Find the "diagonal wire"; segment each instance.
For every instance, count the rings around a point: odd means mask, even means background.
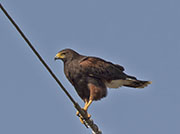
[[[78,103],[74,100],[65,88],[56,76],[52,71],[50,68],[43,59],[33,46],[26,36],[25,35],[21,30],[19,27],[7,12],[4,7],[3,7],[1,3],[0,2],[0,7],[6,16],[14,26],[19,33],[26,42],[28,45],[32,50],[38,58],[48,71],[58,84],[68,97],[74,105],[74,106],[79,112],[83,118],[85,125],[87,128],[88,126],[92,129],[93,133],[94,134],[102,134],[102,133],[99,129],[97,125],[95,124],[94,123],[92,119],[88,119],[86,114],[81,108]]]

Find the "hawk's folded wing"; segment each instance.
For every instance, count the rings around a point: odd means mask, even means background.
[[[93,77],[99,78],[105,80],[111,80],[122,79],[126,79],[126,74],[123,73],[124,69],[122,66],[113,64],[114,63],[108,62],[99,58],[93,57],[85,57],[80,60],[80,62],[81,70],[90,76]]]

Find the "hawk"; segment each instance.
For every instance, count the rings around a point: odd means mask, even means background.
[[[149,84],[151,84],[151,81],[145,81],[136,79],[136,77],[128,75],[124,73],[124,68],[120,65],[109,62],[97,57],[94,57],[81,55],[75,51],[71,49],[64,49],[57,53],[55,57],[55,60],[61,59],[63,61],[64,65],[64,72],[67,78],[74,87],[77,93],[84,102],[85,104],[83,110],[87,113],[88,108],[91,104],[94,101],[102,99],[104,97],[106,97],[107,93],[107,88],[118,88],[122,86],[134,88],[143,88],[147,86]],[[90,114],[87,114],[88,118],[90,118]],[[80,116],[80,120],[83,124],[83,122]],[[78,111],[76,114],[79,115]]]

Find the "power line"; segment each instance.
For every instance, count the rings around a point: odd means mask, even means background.
[[[93,120],[88,118],[86,114],[81,108],[79,104],[75,101],[65,88],[53,72],[40,55],[36,50],[28,39],[19,27],[7,12],[4,7],[3,7],[1,3],[0,2],[0,7],[6,16],[9,20],[14,26],[19,33],[26,42],[28,45],[32,50],[38,58],[40,61],[45,67],[48,71],[58,84],[68,97],[74,105],[74,106],[79,112],[83,118],[84,122],[85,127],[86,126],[89,126],[92,130],[94,134],[102,134],[102,132],[101,132],[96,124],[94,124]]]

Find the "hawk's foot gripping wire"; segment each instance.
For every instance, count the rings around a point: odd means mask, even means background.
[[[83,119],[83,117],[80,115],[78,110],[76,113],[76,115],[79,116],[80,120],[81,123],[84,124],[84,120],[85,117],[86,119],[90,119],[91,115],[90,114],[89,115],[87,111],[89,106],[90,106],[93,101],[94,100],[88,100],[90,101],[85,101],[85,105],[83,109],[82,107],[83,112],[84,110],[85,116]]]
[[[79,118],[81,123],[84,124],[85,124],[85,119],[84,118],[89,119],[91,118],[91,115],[87,113],[87,109],[86,111],[83,107],[82,110],[84,111],[85,115],[85,117],[83,118],[84,117],[80,115],[78,110],[76,113],[76,114]]]

